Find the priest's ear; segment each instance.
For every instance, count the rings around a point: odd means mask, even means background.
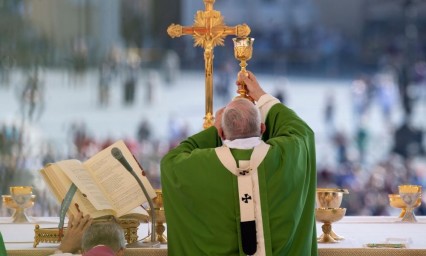
[[[264,133],[266,129],[266,125],[263,123],[260,124],[260,129],[261,133],[260,136]]]
[[[220,109],[216,112],[215,122],[214,120],[214,126],[216,127],[219,133],[219,137],[220,135],[222,138],[221,132],[219,132],[222,128],[222,116],[225,109],[224,107]]]
[[[218,128],[218,134],[222,139],[223,140],[227,139],[226,138],[222,128],[220,128],[222,127]]]

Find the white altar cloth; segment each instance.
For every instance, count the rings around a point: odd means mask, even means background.
[[[318,248],[362,248],[369,243],[386,243],[387,241],[393,243],[407,243],[407,248],[412,249],[422,249],[426,250],[426,216],[417,216],[418,223],[401,223],[400,218],[389,216],[346,216],[340,221],[332,224],[332,229],[336,234],[344,237],[345,239],[333,244],[318,244]],[[317,222],[317,233],[319,237],[322,234],[321,223]]]
[[[426,255],[426,216],[417,216],[418,223],[401,223],[397,217],[385,216],[345,216],[341,221],[331,224],[335,233],[346,238],[336,243],[318,244],[319,252],[319,256],[357,256],[361,255],[398,256],[415,256]],[[57,244],[41,243],[33,249],[34,233],[35,224],[39,224],[41,228],[57,227],[59,219],[54,217],[32,218],[33,223],[23,224],[11,224],[9,218],[0,218],[0,230],[3,235],[7,251],[9,256],[13,256],[32,255],[30,256],[46,255],[57,247]],[[130,248],[126,250],[126,255],[167,256],[167,245],[161,245],[161,248]],[[366,248],[365,245],[369,243],[385,243],[389,239],[393,242],[407,242],[407,249],[371,248]],[[148,235],[148,224],[141,224],[138,231],[139,240]],[[319,237],[322,234],[321,223],[317,222],[317,231]]]

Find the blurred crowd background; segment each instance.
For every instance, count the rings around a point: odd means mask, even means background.
[[[9,194],[9,185],[32,185],[37,196],[36,206],[28,210],[35,216],[57,216],[59,206],[36,172],[47,163],[72,158],[84,160],[118,139],[123,139],[146,170],[155,188],[162,188],[159,179],[159,162],[164,153],[192,132],[193,121],[182,118],[170,119],[166,125],[167,136],[158,133],[154,115],[136,116],[137,122],[124,137],[114,135],[96,136],[96,129],[89,130],[84,120],[70,119],[60,136],[43,127],[42,139],[35,144],[28,134],[46,117],[49,96],[60,87],[68,87],[75,92],[86,91],[88,85],[96,94],[91,108],[103,110],[114,121],[114,112],[110,112],[118,86],[123,106],[130,108],[142,100],[145,113],[155,111],[154,101],[158,101],[157,89],[163,85],[167,90],[186,74],[204,73],[203,49],[193,47],[193,39],[189,36],[172,39],[166,33],[167,27],[173,23],[191,26],[197,10],[204,10],[204,1],[175,0],[0,0],[0,94],[14,95],[13,101],[20,107],[16,110],[6,103],[1,103],[0,128],[0,194]],[[397,193],[399,184],[414,184],[426,186],[425,131],[426,123],[426,1],[418,0],[342,0],[338,1],[324,0],[216,0],[214,7],[221,12],[228,26],[247,23],[252,31],[250,35],[255,38],[253,58],[247,67],[258,74],[276,79],[283,86],[275,86],[272,93],[286,103],[290,90],[284,81],[294,78],[326,81],[339,81],[349,90],[351,110],[344,115],[350,116],[352,127],[347,130],[340,127],[336,115],[340,107],[331,87],[322,105],[309,105],[313,109],[321,109],[323,129],[317,131],[317,155],[318,187],[337,187],[349,189],[350,194],[345,196],[342,207],[347,207],[347,215],[394,215],[399,211],[389,206],[388,194]],[[214,86],[215,100],[226,103],[234,93],[234,76],[239,69],[233,54],[232,37],[226,37],[224,47],[216,47],[214,54]],[[315,96],[309,90],[297,96],[300,102]],[[417,214],[426,214],[426,200],[415,210]],[[47,82],[53,74],[60,74],[59,83]],[[1,206],[0,216],[10,216],[11,210]],[[379,109],[380,118],[371,119],[372,108]],[[190,101],[197,96],[188,95],[178,101]],[[161,102],[172,110],[176,102]],[[371,127],[379,127],[379,132],[373,132]],[[143,98],[138,97],[143,89]]]

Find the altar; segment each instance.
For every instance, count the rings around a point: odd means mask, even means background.
[[[426,255],[426,216],[417,216],[418,223],[402,223],[399,218],[391,216],[345,216],[342,220],[333,224],[333,231],[337,234],[344,237],[344,240],[340,240],[338,243],[330,244],[318,243],[319,255],[323,256],[328,255],[336,256],[365,255],[383,256],[412,255]],[[405,244],[406,248],[387,248],[383,246],[399,245],[400,244]],[[317,233],[319,237],[322,233],[321,228],[322,224],[317,222]],[[377,248],[371,248],[367,247],[368,243],[372,246],[375,244],[382,247]]]
[[[337,243],[318,244],[319,256],[357,256],[361,255],[388,256],[415,256],[426,255],[426,216],[417,216],[418,223],[401,223],[397,217],[387,216],[346,216],[340,221],[333,224],[333,232],[345,238]],[[2,232],[8,254],[8,256],[26,256],[24,255],[44,256],[52,254],[58,244],[41,243],[35,248],[33,247],[34,239],[34,232],[35,224],[39,224],[41,228],[57,227],[59,218],[51,217],[45,217],[43,218],[33,218],[32,223],[22,224],[11,224],[9,218],[0,218],[0,231]],[[165,244],[157,248],[127,248],[125,255],[129,256],[134,255],[163,256],[167,256],[167,245]],[[148,234],[148,224],[141,224],[138,230],[139,239],[145,238]],[[386,246],[398,245],[396,244],[404,244],[407,248],[387,248]],[[317,222],[317,232],[319,237],[322,233],[321,228],[321,223]],[[374,244],[382,246],[378,248],[368,248],[366,244]]]

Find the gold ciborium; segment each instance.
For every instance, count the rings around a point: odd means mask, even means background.
[[[389,199],[389,202],[391,207],[402,209],[398,217],[401,218],[403,218],[406,212],[406,205],[402,199],[401,198],[399,194],[390,194],[388,195]],[[421,198],[418,198],[415,204],[414,203],[414,208],[415,208],[421,205]]]
[[[346,208],[316,208],[315,210],[315,214],[316,220],[323,223],[322,228],[323,234],[318,239],[318,243],[337,243],[339,239],[335,239],[332,235],[333,232],[332,227],[332,223],[336,222],[340,220],[344,217],[346,212]]]
[[[234,55],[236,59],[240,61],[240,64],[239,64],[241,68],[240,73],[242,72],[243,74],[248,75],[246,68],[247,64],[247,61],[251,59],[252,55],[254,38],[249,37],[246,37],[242,38],[233,38],[234,46]],[[251,97],[247,95],[247,90],[245,85],[241,85],[238,90],[239,96],[236,96],[236,98],[246,98],[252,101],[253,102],[254,101]]]
[[[10,189],[10,195],[2,195],[2,201],[4,205],[8,208],[15,210],[12,216],[13,223],[26,223],[30,222],[28,217],[25,212],[26,209],[31,207],[34,205],[36,196],[32,194],[32,186],[11,186]]]
[[[334,188],[317,188],[316,193],[316,203],[318,208],[333,209],[340,208],[340,207],[343,197],[344,194],[349,194],[348,190],[346,189]],[[338,235],[332,230],[331,229],[330,236],[335,240],[342,240],[345,238],[342,236]],[[320,235],[319,240],[322,240],[324,235]]]
[[[417,200],[421,198],[422,188],[421,186],[417,185],[401,185],[397,187],[399,188],[399,194],[402,200],[406,205],[406,212],[401,220],[403,222],[408,222],[412,223],[417,222],[417,220],[415,216],[413,211],[417,202]]]
[[[160,242],[162,244],[167,244],[167,237],[164,235],[165,227],[164,225],[166,222],[165,214],[163,206],[163,201],[162,190],[157,189],[156,191],[157,197],[156,196],[153,200],[154,207],[156,225],[155,229],[156,237],[156,241]],[[150,235],[144,240],[147,241],[151,241],[151,235]],[[150,215],[151,213],[150,209],[147,209],[147,211]]]

